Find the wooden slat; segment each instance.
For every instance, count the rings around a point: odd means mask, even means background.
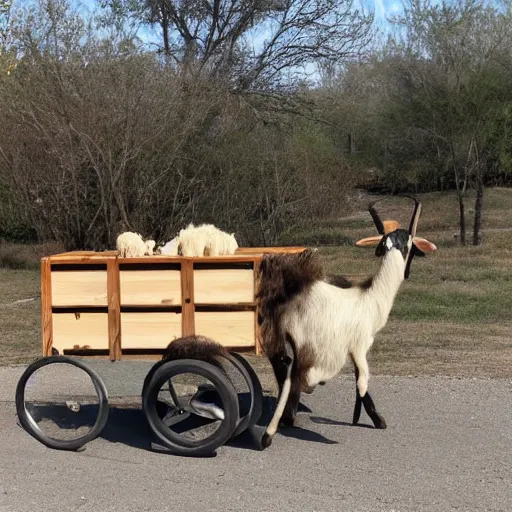
[[[263,354],[262,347],[261,332],[260,328],[258,324],[258,313],[257,308],[254,317],[254,321],[255,343],[255,350],[257,357]],[[259,266],[259,262],[256,262],[253,269],[254,273],[254,296],[256,301],[256,295],[258,292],[258,284]]]
[[[181,305],[181,282],[179,270],[156,270],[120,270],[121,299],[121,305],[125,306],[132,305]]]
[[[181,336],[181,325],[182,315],[170,312],[158,313],[123,313],[121,315],[122,337],[122,349],[165,349],[171,341]]]
[[[306,248],[299,246],[291,246],[289,247],[241,247],[237,249],[234,255],[217,256],[213,257],[207,256],[188,258],[180,256],[167,256],[163,255],[143,256],[135,258],[119,258],[119,261],[127,263],[152,262],[158,263],[167,262],[180,262],[184,260],[218,262],[229,261],[253,261],[255,256],[260,256],[264,253],[291,253],[302,252]],[[86,263],[92,261],[98,262],[118,257],[119,253],[115,251],[108,251],[99,252],[89,251],[74,251],[61,253],[50,256],[49,259],[55,263]]]
[[[108,298],[108,320],[109,342],[109,353],[111,361],[120,360],[121,358],[121,327],[120,304],[120,285],[119,270],[116,259],[111,259],[107,264]]]
[[[214,304],[217,303],[249,303],[254,301],[254,274],[252,269],[209,269],[207,270],[194,270],[194,300],[197,304],[202,303]]]
[[[41,261],[41,308],[42,326],[43,348],[43,355],[44,357],[52,355],[53,337],[52,306],[51,266],[49,258],[43,258]]]
[[[71,263],[106,263],[110,259],[117,257],[117,251],[106,251],[102,252],[84,251],[73,251],[71,252],[56,254],[49,257],[52,264]]]
[[[230,347],[234,346],[241,347],[254,347],[255,343],[254,318],[256,312],[196,312],[195,317],[196,334],[210,337],[224,346]]]
[[[219,304],[214,303],[212,304],[202,303],[200,304],[196,302],[195,305],[195,311],[198,312],[198,311],[205,312],[203,311],[212,312],[237,311],[255,311],[256,305],[254,302],[250,303],[241,303]]]
[[[109,349],[108,322],[108,313],[55,313],[52,315],[53,321],[53,345],[61,354],[64,349],[73,349],[75,345],[82,347],[87,346],[93,349]]]
[[[187,336],[195,334],[194,302],[194,279],[193,260],[185,261],[187,260],[181,262],[181,284],[182,306],[182,336]]]
[[[307,248],[299,246],[292,246],[288,247],[251,247],[237,248],[235,255],[260,255],[264,253],[298,253],[302,252]]]
[[[108,302],[107,299],[107,272],[102,270],[88,270],[84,267],[84,271],[75,271],[51,272],[51,298],[53,306],[106,306]]]
[[[161,255],[145,256],[133,258],[119,258],[119,262],[128,264],[139,263],[147,264],[148,263],[181,263],[185,261],[200,263],[217,263],[252,262],[260,256],[257,254],[233,254],[235,255],[215,256],[189,257],[175,256],[165,256]]]
[[[150,352],[146,353],[142,350],[135,353],[125,353],[123,350],[122,359],[125,360],[142,360],[157,361],[162,359],[161,353],[156,353]],[[66,350],[64,354],[74,355],[78,358],[82,358],[102,360],[108,360],[111,358],[107,353],[103,354],[99,354],[92,351],[89,354],[88,351],[80,351]],[[230,350],[237,352],[248,354],[253,354],[254,350],[250,347],[230,347]]]

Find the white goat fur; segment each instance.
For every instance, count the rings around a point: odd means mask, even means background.
[[[371,287],[365,290],[358,287],[342,289],[323,281],[315,282],[312,287],[298,295],[286,306],[281,319],[282,332],[288,331],[295,342],[298,352],[302,346],[308,344],[313,348],[315,361],[307,376],[308,392],[312,392],[315,386],[334,377],[341,371],[349,354],[353,357],[360,372],[357,385],[362,398],[368,390],[369,371],[366,356],[374,341],[374,335],[385,326],[396,295],[403,281],[406,263],[400,251],[393,247],[384,255],[381,267],[373,280]]]
[[[181,230],[178,236],[178,244],[179,250],[182,255],[187,257],[202,256],[214,256],[234,254],[238,246],[234,234],[229,234],[224,232],[210,224],[204,224],[200,226],[195,226],[191,224],[185,229]]]
[[[132,232],[124,232],[118,236],[116,243],[116,247],[121,257],[138,257],[146,255],[152,255],[155,245],[155,241],[151,240],[144,241],[140,234]]]

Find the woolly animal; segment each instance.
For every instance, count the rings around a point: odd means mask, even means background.
[[[163,255],[173,256],[177,256],[178,254],[178,237],[175,237],[175,238],[168,242],[166,244],[159,248],[159,253]]]
[[[370,204],[370,211],[379,231],[379,236],[366,238],[357,242],[358,246],[377,245],[375,254],[383,259],[376,275],[358,286],[343,278],[328,280],[314,250],[310,250],[297,254],[265,254],[260,262],[258,295],[258,322],[261,328],[263,348],[272,365],[279,388],[279,397],[273,418],[268,426],[263,440],[264,446],[269,446],[280,422],[291,427],[298,408],[301,392],[311,393],[318,384],[322,385],[340,372],[349,356],[354,364],[357,385],[353,424],[358,422],[362,403],[376,428],[386,428],[386,422],[377,411],[368,390],[369,370],[366,356],[374,341],[375,335],[385,326],[396,295],[404,279],[408,278],[413,255],[422,256],[437,249],[429,240],[415,236],[421,205],[414,198],[415,206],[408,230],[396,228],[396,223],[388,222],[385,226],[394,230],[389,232]]]
[[[186,229],[181,230],[178,236],[178,243],[179,253],[186,257],[209,256],[229,255],[235,253],[238,246],[234,234],[229,234],[222,231],[211,224],[205,224],[198,226],[194,226],[193,224],[189,224]]]
[[[155,245],[155,241],[151,240],[144,241],[140,234],[132,232],[124,232],[118,236],[116,243],[116,247],[119,252],[120,257],[138,257],[146,255],[152,255]]]

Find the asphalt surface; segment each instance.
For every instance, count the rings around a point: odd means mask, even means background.
[[[351,377],[342,376],[317,389],[313,395],[303,395],[303,401],[313,412],[299,414],[296,428],[280,430],[270,449],[260,452],[241,442],[221,447],[216,457],[204,459],[184,458],[149,451],[148,428],[139,409],[120,410],[115,408],[101,438],[92,441],[83,452],[75,453],[50,450],[39,443],[15,424],[14,389],[23,368],[0,368],[0,512],[79,511],[83,512],[136,511],[277,511],[409,512],[422,511],[512,511],[512,381],[371,376],[370,389],[377,407],[388,423],[388,430],[374,430],[363,411],[361,427],[351,426],[354,386]],[[138,394],[149,363],[123,363],[97,365],[112,397]]]

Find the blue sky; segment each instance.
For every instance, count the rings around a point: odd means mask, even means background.
[[[367,11],[372,9],[375,13],[375,17],[376,25],[385,33],[390,31],[392,27],[386,22],[386,17],[400,12],[402,7],[402,0],[354,0],[356,6],[361,6]],[[99,5],[99,0],[70,0],[85,16]],[[153,42],[159,44],[161,39],[157,33],[149,28],[145,28],[138,33],[146,44]],[[258,47],[265,37],[265,33],[257,34],[253,38],[253,44]],[[26,5],[33,0],[14,0],[14,6]]]
[[[354,0],[367,9],[371,9],[375,11],[376,23],[385,30],[389,27],[385,17],[400,12],[402,4],[400,0]],[[97,4],[97,0],[72,0],[82,5],[85,11],[89,9],[94,8]]]

